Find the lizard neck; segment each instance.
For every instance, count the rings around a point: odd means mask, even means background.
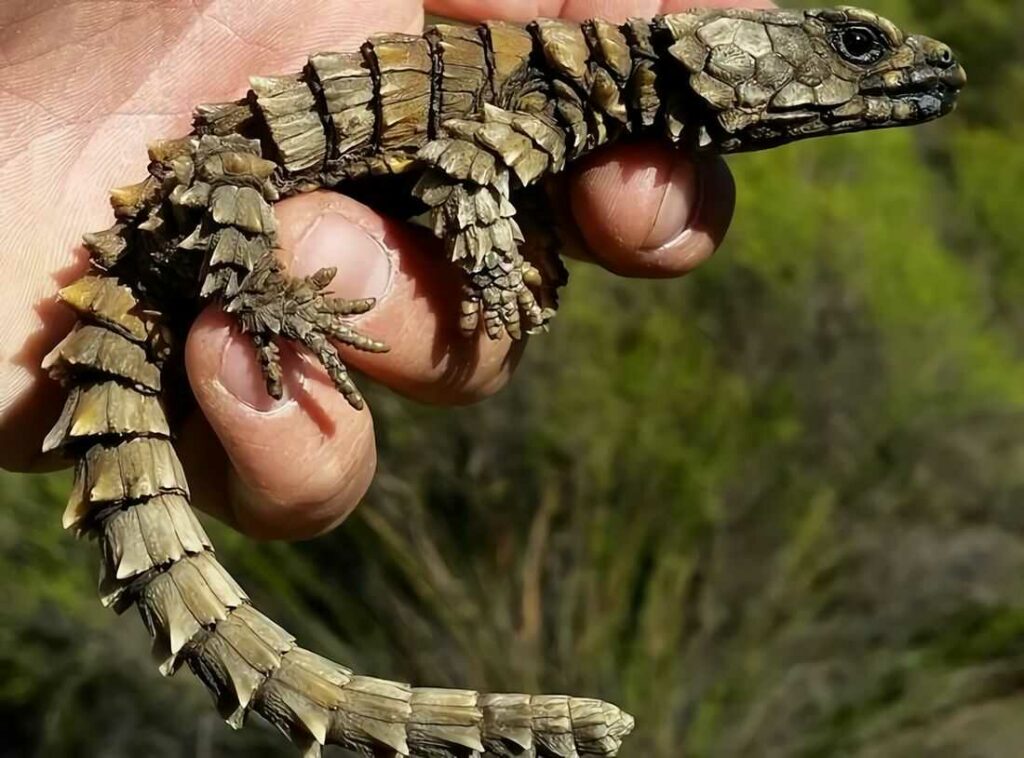
[[[644,130],[648,136],[661,140],[666,140],[678,147],[693,151],[706,151],[715,149],[714,141],[706,126],[713,117],[707,102],[691,86],[690,73],[670,50],[677,40],[663,16],[659,16],[648,22],[641,22],[649,28],[650,47],[645,53],[653,58],[653,80],[650,86],[656,109],[653,121]],[[712,11],[693,10],[687,13],[695,17],[711,15]]]
[[[692,149],[711,148],[711,140],[703,126],[708,116],[706,102],[692,90],[685,70],[669,50],[675,40],[670,27],[660,17],[653,20],[632,19],[618,26],[596,18],[579,24],[553,19],[540,19],[525,27],[533,41],[528,77],[514,87],[515,97],[509,102],[497,88],[495,100],[500,107],[529,112],[541,112],[561,126],[566,136],[566,157],[570,162],[600,147],[629,136],[648,136]]]

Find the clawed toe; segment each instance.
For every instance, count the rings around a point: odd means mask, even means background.
[[[328,311],[340,316],[362,315],[372,309],[376,303],[376,299],[372,298],[356,299],[352,300],[341,298],[328,298],[324,300],[324,308]]]
[[[270,395],[276,399],[282,396],[280,354],[274,340],[281,338],[299,343],[309,350],[324,368],[339,391],[354,408],[361,409],[364,405],[363,397],[352,380],[335,343],[345,344],[367,352],[386,352],[386,345],[361,333],[345,317],[367,313],[375,304],[374,298],[348,299],[329,297],[325,291],[337,272],[334,268],[324,268],[306,277],[289,278],[273,262],[260,283],[259,291],[250,292],[243,286],[236,296],[225,304],[225,310],[235,315],[244,330],[251,335]]]
[[[335,345],[319,330],[311,330],[302,337],[301,342],[310,350],[327,372],[338,391],[342,394],[353,408],[360,410],[364,407],[364,399],[352,380],[344,363]]]
[[[280,350],[268,335],[259,333],[251,333],[250,336],[257,351],[257,356],[266,384],[268,394],[278,401],[283,396],[282,377],[282,369],[280,361]]]
[[[350,345],[362,351],[378,353],[387,352],[389,347],[381,341],[373,339],[363,334],[344,320],[345,316],[362,314],[367,312],[376,304],[373,298],[358,300],[345,300],[337,298],[324,300],[317,315],[322,319],[324,333],[331,338],[342,343]]]
[[[470,338],[478,331],[482,319],[484,331],[490,339],[499,339],[506,334],[514,340],[519,340],[528,335],[544,331],[556,312],[552,307],[541,307],[533,291],[524,283],[512,290],[494,286],[477,287],[474,282],[464,286],[459,323],[462,334]]]

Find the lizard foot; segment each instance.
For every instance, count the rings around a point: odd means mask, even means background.
[[[332,297],[325,290],[336,274],[335,268],[325,268],[305,277],[289,277],[273,256],[267,256],[243,281],[238,292],[225,303],[225,311],[235,315],[244,332],[251,335],[270,395],[277,399],[282,396],[280,357],[275,338],[282,338],[302,344],[318,359],[337,388],[354,408],[361,409],[364,404],[363,397],[353,382],[337,348],[337,342],[370,352],[386,352],[386,345],[361,333],[347,321],[346,317],[365,313],[375,305],[373,298],[352,300]]]
[[[515,251],[510,255],[487,254],[478,270],[469,272],[463,290],[461,309],[460,328],[468,336],[476,333],[482,316],[485,333],[492,339],[498,339],[505,331],[514,339],[542,330],[554,313],[554,309],[541,307],[533,290],[542,286],[540,271]]]

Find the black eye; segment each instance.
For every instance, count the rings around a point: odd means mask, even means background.
[[[847,25],[834,30],[830,40],[833,47],[843,58],[853,63],[862,64],[872,64],[880,60],[888,51],[888,46],[884,37],[877,29],[866,25]]]

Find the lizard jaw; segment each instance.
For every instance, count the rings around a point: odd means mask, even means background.
[[[887,102],[891,105],[892,120],[899,122],[914,122],[931,120],[948,114],[955,108],[959,95],[967,80],[964,68],[951,57],[943,58],[941,65],[928,65],[905,69],[893,70],[866,78],[861,84],[861,93],[868,102],[873,100]]]

